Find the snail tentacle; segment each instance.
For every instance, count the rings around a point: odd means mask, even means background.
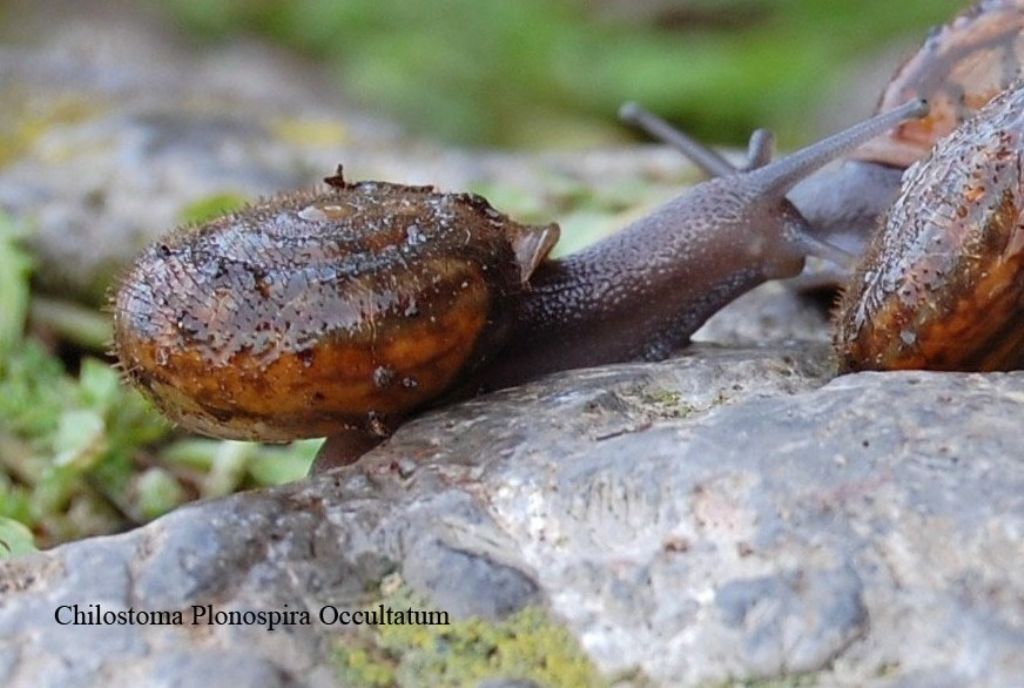
[[[731,175],[738,171],[736,167],[716,151],[694,139],[656,115],[648,111],[635,102],[628,102],[619,109],[619,117],[622,121],[635,126],[654,138],[669,145],[682,153],[710,177],[717,177]]]
[[[836,158],[908,119],[920,118],[928,114],[928,102],[923,99],[918,99],[863,121],[843,131],[839,132],[750,173],[760,177],[766,195],[784,196],[797,183]]]
[[[750,171],[761,168],[770,163],[773,157],[775,144],[775,138],[773,132],[767,129],[760,128],[752,132],[749,141],[746,161],[739,171]]]
[[[858,256],[842,248],[815,236],[805,229],[800,228],[793,231],[790,242],[799,248],[804,255],[817,257],[835,264],[841,268],[852,270],[856,264]]]

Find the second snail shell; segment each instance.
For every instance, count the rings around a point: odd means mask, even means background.
[[[1024,84],[1018,82],[935,146],[929,157],[907,170],[900,195],[888,213],[843,298],[838,314],[835,341],[842,370],[922,368],[940,370],[1009,370],[1024,366],[1024,185]]]

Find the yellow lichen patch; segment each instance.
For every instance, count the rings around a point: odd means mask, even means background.
[[[10,106],[9,112],[0,122],[0,168],[15,161],[32,150],[35,143],[53,127],[73,124],[90,119],[103,111],[102,106],[81,96],[68,94],[44,98],[36,96],[19,99],[14,94],[6,101]]]
[[[452,620],[446,625],[406,625],[350,626],[335,642],[335,662],[342,685],[383,687],[387,686],[449,688],[477,685],[488,678],[527,680],[545,688],[594,688],[607,684],[583,652],[570,632],[540,608],[529,607],[499,621],[476,619]],[[424,609],[428,606],[404,587],[365,607],[370,610],[380,604],[396,609],[416,608]]]
[[[347,128],[342,124],[334,120],[320,119],[278,118],[270,123],[271,132],[280,140],[294,145],[315,147],[338,146],[347,143],[349,138]]]

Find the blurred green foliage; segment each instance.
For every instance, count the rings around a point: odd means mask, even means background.
[[[5,215],[0,214],[0,374],[5,355],[10,352],[16,342],[20,340],[28,308],[29,294],[28,276],[31,268],[31,260],[27,252],[22,249],[20,243],[25,233],[22,225],[16,223]]]
[[[775,128],[784,144],[800,139],[809,105],[817,103],[842,67],[903,35],[912,43],[924,35],[921,27],[941,22],[966,3],[960,0],[686,0],[629,3],[625,0],[436,0],[427,3],[392,0],[172,0],[162,3],[192,32],[209,40],[251,30],[331,64],[347,91],[364,104],[395,113],[413,128],[461,143],[544,146],[587,143],[613,135],[615,110],[624,100],[637,100],[709,141],[740,143],[758,125]]]
[[[36,551],[32,532],[22,523],[10,518],[0,517],[0,559],[30,553]]]
[[[180,214],[180,219],[183,225],[199,224],[215,218],[238,210],[244,206],[249,200],[242,194],[223,192],[214,194],[201,198],[184,208]]]

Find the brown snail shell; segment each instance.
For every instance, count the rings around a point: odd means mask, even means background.
[[[842,370],[923,368],[941,370],[1008,370],[1024,365],[1024,180],[1021,175],[1024,158],[1024,87],[1018,82],[934,147],[931,157],[907,170],[900,196],[887,215],[883,230],[877,233],[839,308],[836,344]]]
[[[377,182],[347,183],[338,172],[325,192],[294,192],[188,231],[180,231],[149,248],[130,270],[115,297],[115,349],[128,375],[167,415],[190,430],[219,437],[276,441],[327,435],[346,427],[373,428],[381,419],[398,418],[458,385],[499,346],[514,311],[510,306],[559,235],[556,226],[530,227],[515,223],[473,194],[443,194],[432,189]]]
[[[853,158],[904,168],[925,156],[934,144],[952,131],[1015,81],[1024,62],[1024,0],[981,0],[929,35],[920,49],[896,71],[880,100],[877,111],[882,112],[917,98],[928,99],[931,108],[928,117],[903,123],[886,135],[860,148]]]

